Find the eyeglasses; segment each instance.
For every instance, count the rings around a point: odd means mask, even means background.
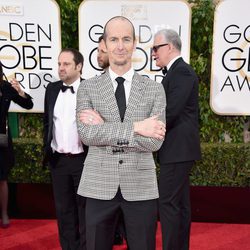
[[[169,44],[170,43],[166,43],[164,44],[156,45],[152,47],[152,50],[155,54],[157,52],[159,48],[165,46]]]

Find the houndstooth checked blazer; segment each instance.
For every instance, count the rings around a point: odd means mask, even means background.
[[[77,98],[77,115],[81,110],[88,109],[94,109],[101,115],[104,120],[104,124],[100,125],[85,125],[77,119],[78,132],[84,144],[89,146],[89,151],[85,161],[83,171],[78,189],[78,194],[87,197],[104,200],[110,200],[116,195],[119,185],[124,199],[131,201],[148,200],[158,198],[158,190],[154,159],[153,160],[152,151],[157,151],[161,146],[163,141],[144,137],[134,134],[133,129],[133,122],[143,120],[156,114],[160,114],[160,119],[165,122],[165,112],[166,102],[164,89],[161,84],[135,73],[133,77],[130,94],[123,123],[121,121],[112,83],[108,72],[99,76],[83,81],[78,89]]]

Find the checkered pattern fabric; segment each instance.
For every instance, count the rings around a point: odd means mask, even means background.
[[[83,196],[97,199],[108,200],[112,199],[115,195],[119,186],[120,186],[123,197],[127,200],[132,201],[146,200],[158,198],[158,190],[154,159],[151,152],[158,150],[162,144],[161,140],[143,137],[133,133],[133,122],[143,120],[154,115],[159,114],[161,120],[165,122],[165,113],[166,101],[164,89],[161,84],[135,73],[133,78],[132,85],[123,123],[120,121],[120,117],[111,80],[107,71],[106,73],[95,77],[82,82],[78,90],[77,97],[77,115],[81,110],[90,109],[94,109],[101,115],[105,122],[101,125],[85,125],[78,120],[77,123],[79,134],[84,144],[89,145],[89,151],[84,164],[84,168],[78,190],[78,194]]]

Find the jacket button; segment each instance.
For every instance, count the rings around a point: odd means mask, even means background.
[[[123,160],[119,160],[119,164],[122,164],[123,162]]]

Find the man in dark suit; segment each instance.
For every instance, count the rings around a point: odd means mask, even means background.
[[[166,135],[163,144],[158,152],[158,157],[160,165],[159,192],[159,202],[160,218],[162,227],[163,247],[164,250],[170,250],[189,249],[189,243],[191,219],[189,188],[189,173],[195,161],[201,159],[198,119],[198,79],[193,69],[181,58],[181,40],[178,34],[173,30],[165,29],[157,32],[154,37],[154,45],[152,49],[152,54],[157,66],[163,68],[165,74],[162,81],[163,86],[165,90],[167,100],[166,117]],[[168,70],[166,74],[166,67]]]
[[[138,74],[132,69],[132,54],[136,47],[135,33],[133,24],[126,17],[118,16],[110,19],[105,26],[104,33],[105,50],[107,51],[110,65],[105,73],[87,80],[79,88],[77,96],[77,113],[79,118],[77,122],[79,134],[83,142],[89,146],[89,151],[85,164],[78,190],[78,194],[87,197],[86,208],[87,250],[112,250],[115,230],[118,218],[122,215],[125,223],[128,245],[131,250],[155,250],[155,236],[157,221],[157,206],[158,190],[155,165],[152,152],[159,149],[163,141],[165,133],[165,109],[166,103],[164,90],[162,85]]]
[[[87,150],[86,146],[82,144],[77,132],[76,121],[76,93],[81,81],[81,75],[83,64],[83,57],[81,53],[74,49],[65,49],[61,51],[58,60],[58,73],[61,81],[50,83],[47,87],[45,95],[44,122],[44,140],[45,156],[44,163],[48,162],[51,171],[53,188],[58,225],[60,242],[62,249],[77,249],[86,250],[85,224],[85,199],[77,194],[77,190],[80,179]]]

